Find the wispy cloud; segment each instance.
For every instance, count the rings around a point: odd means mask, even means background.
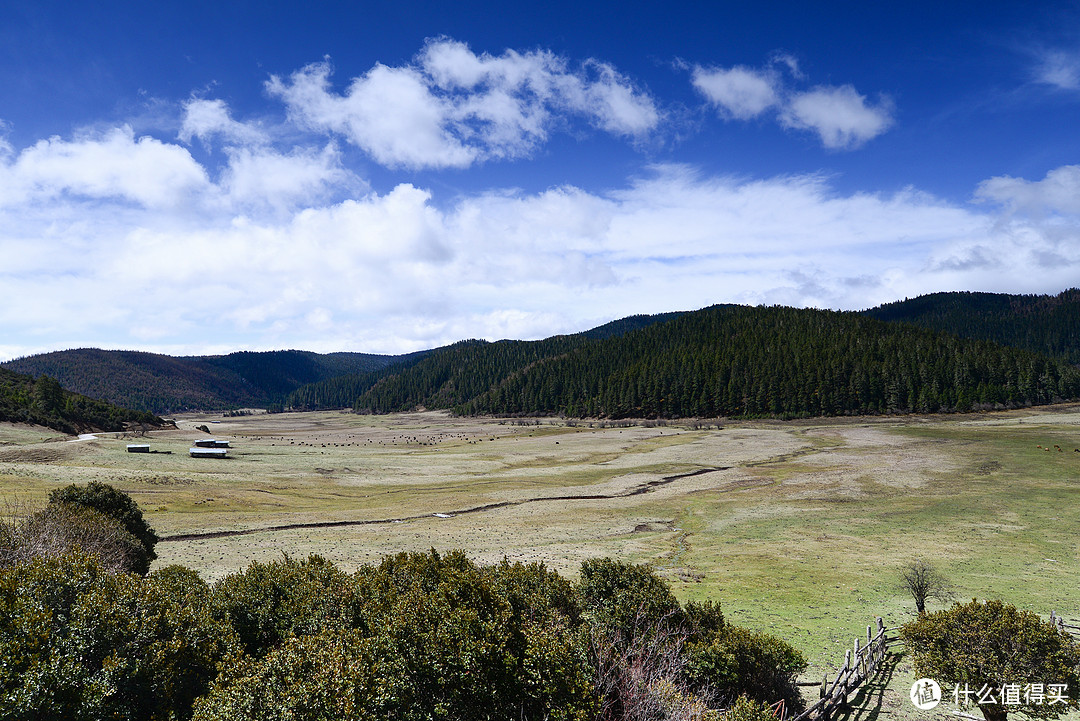
[[[1034,77],[1037,82],[1055,87],[1062,90],[1074,91],[1080,89],[1080,53],[1073,51],[1048,50],[1038,53],[1034,70]]]
[[[749,120],[771,110],[782,127],[816,132],[824,147],[831,149],[854,149],[885,132],[893,123],[893,102],[887,97],[882,97],[873,105],[851,85],[835,86],[819,86],[801,92],[788,87],[776,68],[782,65],[796,81],[804,78],[794,57],[787,54],[776,54],[769,67],[760,69],[738,66],[727,68],[694,66],[691,83],[726,119]]]
[[[657,127],[661,114],[653,100],[610,65],[592,59],[572,68],[568,60],[547,51],[517,52],[509,49],[499,56],[473,53],[465,44],[447,39],[431,40],[410,65],[392,67],[379,64],[353,80],[343,95],[330,88],[331,67],[328,61],[307,66],[286,78],[275,76],[266,84],[271,95],[283,99],[295,123],[314,130],[338,134],[364,150],[379,163],[391,167],[424,168],[466,167],[485,160],[527,157],[559,126],[577,117],[610,134],[640,139]]]

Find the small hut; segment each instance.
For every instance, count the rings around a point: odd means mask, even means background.
[[[190,447],[189,452],[190,456],[194,458],[226,458],[229,451],[225,448]]]
[[[128,444],[126,447],[128,453],[150,453],[150,444]]]

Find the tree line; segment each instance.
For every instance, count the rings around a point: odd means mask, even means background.
[[[1072,364],[1080,364],[1080,289],[1073,288],[1056,295],[1018,295],[972,292],[956,292],[936,293],[886,304],[863,312],[868,316],[887,321],[910,323],[926,329],[947,332],[963,337],[987,340],[1063,359]]]
[[[70,390],[129,408],[160,414],[194,410],[225,410],[243,407],[267,407],[273,404],[281,405],[290,392],[303,385],[342,375],[372,371],[409,357],[351,353],[320,354],[304,351],[238,352],[220,356],[178,357],[135,351],[115,351],[90,348],[60,351],[21,358],[5,363],[5,368],[34,376],[49,375]]]
[[[64,433],[75,434],[84,430],[95,429],[110,431],[123,431],[128,424],[162,425],[163,421],[150,413],[131,410],[65,390],[56,379],[46,375],[37,378],[0,368],[0,421],[41,425]]]
[[[1029,351],[896,323],[887,323],[855,313],[776,307],[716,306],[606,337],[559,336],[541,341],[466,341],[433,353],[407,368],[390,367],[377,374],[339,382],[337,397],[324,385],[322,398],[340,406],[350,399],[356,412],[386,413],[420,407],[450,409],[463,414],[562,414],[572,417],[798,417],[848,414],[933,413],[1042,404],[1080,397],[1080,371],[1068,363]]]

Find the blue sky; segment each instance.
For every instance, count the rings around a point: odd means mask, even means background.
[[[942,289],[1052,294],[1078,284],[1080,248],[1080,3],[543,3],[118,3],[2,2],[0,6],[0,298],[0,358],[85,345],[187,354],[290,348],[398,353],[469,338],[533,338],[581,330],[618,317],[733,302],[858,309]]]

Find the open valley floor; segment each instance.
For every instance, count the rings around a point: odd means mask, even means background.
[[[928,559],[951,580],[956,599],[998,598],[1038,613],[1080,617],[1080,405],[979,414],[741,422],[597,422],[550,419],[461,418],[433,412],[376,416],[337,412],[178,417],[176,429],[153,431],[143,439],[108,433],[76,441],[39,429],[7,424],[0,427],[0,491],[10,507],[43,503],[52,488],[94,479],[130,492],[161,537],[156,565],[185,564],[212,581],[255,561],[319,553],[347,571],[400,550],[463,549],[478,562],[539,561],[572,576],[585,558],[601,556],[652,564],[682,599],[715,599],[732,621],[786,638],[812,661],[806,677],[817,678],[842,661],[844,651],[880,615],[891,629],[913,618],[914,606],[898,585],[900,566],[916,558]],[[227,459],[191,458],[187,449],[207,433],[232,445]],[[905,665],[881,700],[884,710],[901,711]],[[128,443],[149,443],[151,453],[126,453]]]

